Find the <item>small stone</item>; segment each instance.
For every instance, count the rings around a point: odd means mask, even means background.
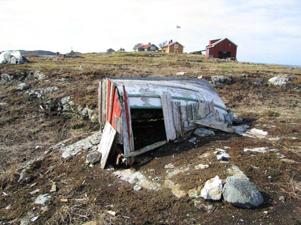
[[[136,184],[133,188],[134,191],[139,191],[143,188],[142,187]]]
[[[25,83],[21,83],[19,84],[18,84],[16,89],[20,91],[26,90],[30,88],[31,87],[27,84]]]
[[[44,206],[42,207],[41,208],[42,212],[45,212],[49,210],[49,207],[48,206]]]
[[[176,75],[177,76],[181,76],[185,75],[185,72],[183,71],[179,71],[181,72],[177,72]]]
[[[199,187],[191,189],[188,191],[188,196],[191,198],[197,198],[201,197],[201,188],[199,185]]]
[[[102,154],[98,151],[93,151],[89,153],[88,154],[86,157],[86,164],[94,165],[95,164],[99,162],[100,162]]]
[[[198,136],[199,137],[203,137],[214,136],[215,134],[215,132],[211,130],[204,128],[198,128],[194,131],[194,135]]]
[[[65,203],[69,202],[68,201],[68,199],[64,198],[60,199],[60,202]]]
[[[241,135],[246,136],[254,138],[264,138],[269,134],[267,133],[269,132],[265,131],[255,128],[253,128],[251,129]]]
[[[33,191],[29,193],[32,195],[33,195],[39,192],[40,190],[41,189],[36,189]]]
[[[52,182],[51,189],[50,188],[50,193],[55,192],[57,191],[57,187],[55,182]]]
[[[199,164],[194,167],[196,169],[204,169],[209,168],[209,165],[207,164]]]
[[[35,216],[31,218],[31,222],[35,222],[39,217],[40,216]]]
[[[213,209],[213,205],[211,204],[206,204],[199,200],[194,200],[193,202],[195,207],[200,210],[210,213]]]
[[[279,201],[285,202],[285,197],[284,196],[280,196],[279,199]]]
[[[232,77],[221,75],[216,75],[218,76],[213,76],[211,77],[211,81],[214,86],[220,86],[218,87],[231,84],[234,82]]]
[[[8,74],[1,74],[1,78],[0,76],[2,82],[6,82],[5,83],[9,82],[13,80],[13,76],[12,76]]]
[[[35,71],[33,75],[34,78],[40,80],[44,80],[46,78],[45,74],[39,71]]]
[[[18,178],[18,183],[28,183],[32,180],[32,176],[28,174],[28,171],[29,167],[25,167],[20,173],[19,180]]]
[[[189,139],[188,142],[195,144],[197,139],[195,138],[197,137],[193,137]]]
[[[48,194],[43,194],[39,195],[35,200],[34,203],[38,205],[45,205],[49,203],[51,199],[51,196]]]
[[[222,161],[228,161],[230,158],[230,156],[225,150],[221,149],[217,149],[216,153],[215,151],[217,159],[217,160]]]
[[[163,167],[166,169],[174,169],[174,165],[171,163],[167,164]]]
[[[107,213],[113,216],[116,216],[116,212],[111,210],[107,210]]]
[[[223,185],[222,187],[222,180],[218,177],[220,176],[215,176],[215,177],[210,179],[206,181],[204,186],[202,190],[201,191],[201,197],[207,200],[220,200],[221,198]]]

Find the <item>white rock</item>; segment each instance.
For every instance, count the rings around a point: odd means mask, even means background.
[[[241,135],[255,138],[264,138],[269,134],[267,133],[269,132],[265,131],[255,128],[253,128],[251,129]]]
[[[218,150],[217,148],[215,152],[217,159],[217,160],[222,161],[228,161],[230,159],[230,155],[226,152],[226,150],[218,148]]]
[[[25,83],[22,83],[18,84],[16,89],[21,91],[29,89],[31,87],[27,84]]]
[[[196,169],[204,169],[209,168],[209,165],[207,164],[199,164],[194,167]]]
[[[179,72],[178,73],[177,71],[176,76],[181,76],[185,75],[185,72],[181,71]]]
[[[276,149],[272,149],[268,147],[258,147],[254,148],[244,148],[244,152],[249,152],[247,151],[261,153],[272,152],[279,151]]]
[[[101,132],[96,132],[90,136],[65,147],[64,146],[61,150],[62,154],[62,158],[67,159],[68,159],[78,154],[79,152],[88,150],[94,146],[99,144],[101,137]]]
[[[135,191],[139,191],[143,188],[139,185],[134,185],[133,190]]]
[[[0,54],[0,64],[22,64],[26,62],[26,61],[25,57],[23,57],[20,51],[5,51],[1,53]]]
[[[163,167],[166,169],[174,169],[174,165],[171,163],[167,164]]]
[[[202,190],[201,191],[201,197],[207,200],[220,200],[222,195],[222,190],[223,186],[222,185],[222,180],[218,177],[220,176],[215,176],[215,177],[210,179],[206,181],[204,186]]]
[[[42,80],[46,78],[45,74],[39,71],[35,71],[33,75],[34,78],[40,80]]]
[[[113,216],[116,216],[116,212],[111,210],[107,210],[107,213]]]
[[[289,77],[285,76],[277,76],[270,78],[268,81],[268,83],[276,86],[285,86],[289,83],[290,79]]]
[[[161,189],[161,185],[148,179],[140,172],[132,169],[126,169],[124,170],[119,170],[112,173],[121,180],[129,182],[129,183],[141,186],[141,187],[149,190],[153,190],[157,191]]]
[[[43,194],[39,195],[35,200],[34,203],[40,205],[44,205],[50,202],[51,198],[52,197],[48,194]]]

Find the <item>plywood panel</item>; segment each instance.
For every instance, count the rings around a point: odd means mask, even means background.
[[[100,143],[98,147],[98,151],[101,152],[102,156],[101,161],[101,168],[104,169],[106,165],[114,140],[116,135],[116,130],[109,124],[111,123],[106,122],[101,139]]]
[[[161,96],[162,107],[164,119],[165,129],[166,133],[167,141],[176,139],[176,132],[175,127],[173,122],[173,118],[172,105],[170,93],[164,92]]]
[[[179,137],[183,135],[183,130],[181,118],[180,106],[180,102],[172,102],[173,119],[174,125],[176,132],[176,136]]]

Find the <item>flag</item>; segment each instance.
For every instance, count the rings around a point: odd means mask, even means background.
[[[179,29],[182,27],[178,25],[177,26],[176,24],[176,28]]]

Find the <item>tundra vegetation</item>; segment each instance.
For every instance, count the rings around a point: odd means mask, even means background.
[[[301,144],[301,69],[299,68],[209,59],[193,54],[138,53],[116,52],[109,54],[81,54],[81,57],[28,57],[29,63],[18,65],[0,65],[0,224],[82,224],[89,221],[93,224],[259,224],[301,224],[301,174]],[[217,130],[209,131],[200,130],[147,154],[139,156],[132,168],[110,168],[102,170],[98,163],[100,157],[95,151],[99,142],[99,125],[97,119],[97,93],[98,81],[105,77],[148,77],[151,76],[177,77],[203,79],[210,81],[226,104],[236,114],[236,123],[248,125],[250,129],[241,135],[225,133]],[[66,150],[70,157],[62,157]]]

